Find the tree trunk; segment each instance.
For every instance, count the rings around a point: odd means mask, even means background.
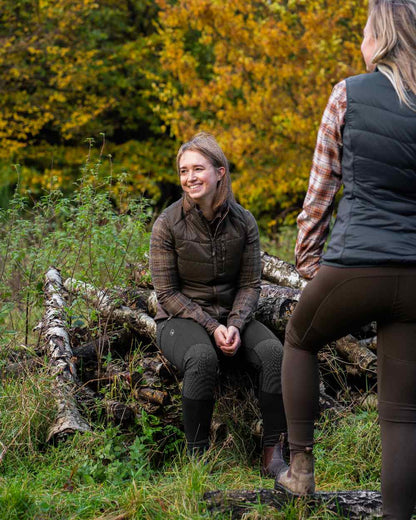
[[[360,372],[370,372],[374,375],[376,375],[377,365],[377,357],[363,342],[358,340],[352,336],[349,335],[340,339],[335,342],[335,348],[340,355],[349,362]]]
[[[115,321],[122,323],[126,323],[130,328],[139,334],[145,336],[155,343],[156,339],[156,324],[153,318],[141,309],[131,309],[125,305],[120,305],[120,302],[110,297],[107,291],[100,290],[89,284],[70,278],[65,281],[65,288],[70,292],[77,294],[81,294],[89,301],[94,304],[99,311],[105,316],[109,317]]]
[[[257,310],[255,314],[255,318],[273,330],[282,337],[284,336],[286,325],[296,306],[301,291],[291,288],[283,287],[268,283],[263,283],[261,287],[261,291]]]

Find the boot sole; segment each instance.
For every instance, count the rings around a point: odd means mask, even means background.
[[[315,492],[305,493],[296,493],[285,487],[281,484],[279,483],[275,483],[274,490],[277,490],[282,492],[291,497],[297,498],[300,497],[308,497],[312,496],[316,493]]]

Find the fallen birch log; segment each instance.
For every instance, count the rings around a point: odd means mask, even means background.
[[[377,355],[367,347],[363,342],[358,340],[352,336],[349,335],[340,339],[335,342],[335,348],[340,355],[349,362],[360,372],[371,372],[376,375],[377,367]]]
[[[45,276],[45,304],[46,308],[41,327],[45,340],[45,347],[49,360],[49,367],[56,380],[56,398],[58,411],[54,423],[49,430],[47,440],[58,438],[76,431],[90,431],[90,426],[82,417],[78,409],[73,393],[78,386],[78,381],[67,329],[67,318],[65,308],[64,289],[59,271],[55,267],[50,267]]]
[[[294,265],[262,251],[261,253],[262,273],[262,278],[278,285],[298,289],[303,289],[307,282],[307,280],[300,276]],[[130,279],[133,284],[149,288],[153,287],[150,281],[150,272],[148,263],[142,263],[128,264],[127,267],[131,272]]]
[[[136,417],[135,412],[132,407],[125,404],[119,401],[113,400],[105,401],[105,408],[108,421],[109,420],[114,424],[120,425],[124,427],[129,426],[134,424]]]
[[[106,356],[110,352],[115,351],[121,355],[126,354],[130,349],[132,341],[131,332],[124,329],[112,331],[110,333],[104,334],[90,341],[73,347],[73,351],[77,364],[92,363],[96,363],[101,358]]]
[[[255,314],[256,319],[260,321],[273,330],[283,339],[287,324],[294,311],[300,297],[301,291],[296,289],[278,286],[274,284],[262,283],[260,296],[257,310]],[[368,348],[363,340],[359,340],[351,335],[345,337],[333,342],[336,351],[343,359],[349,363],[350,371],[358,375],[366,373],[376,374],[377,356]]]
[[[258,308],[255,315],[257,319],[276,331],[277,332],[283,334],[287,323],[301,294],[301,290],[288,287],[275,285],[268,282],[263,282],[261,286],[261,292],[259,300]],[[157,299],[155,291],[150,289],[143,289],[142,295],[146,308],[147,312],[151,317],[156,314]],[[97,291],[97,305],[101,310],[100,301],[102,301],[101,291]],[[93,296],[93,291],[87,291],[83,294],[88,298]],[[66,287],[72,290],[73,285],[65,282]],[[77,289],[77,292],[84,292],[79,290],[79,284]],[[80,284],[83,282],[76,282]]]
[[[131,329],[138,333],[147,337],[154,342],[156,341],[156,324],[153,318],[141,309],[132,309],[120,303],[109,296],[108,292],[98,289],[90,284],[69,277],[65,282],[65,288],[70,292],[83,295],[89,301],[94,304],[99,311],[104,315],[110,317],[114,320],[122,323],[126,323]]]
[[[261,291],[257,309],[255,313],[255,318],[270,328],[283,337],[287,323],[295,308],[300,295],[300,291],[295,289],[273,285],[264,282],[261,287]]]
[[[281,260],[274,256],[270,255],[266,252],[261,252],[262,272],[262,276],[264,279],[281,286],[291,287],[297,289],[303,289],[307,283],[307,280],[300,276],[294,265],[285,261]]]

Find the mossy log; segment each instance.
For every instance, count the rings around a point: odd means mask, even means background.
[[[204,499],[210,511],[215,512],[229,513],[232,520],[241,519],[251,506],[263,504],[279,510],[291,503],[302,504],[311,509],[319,507],[325,507],[326,511],[354,520],[359,520],[381,518],[382,514],[382,505],[381,494],[376,491],[350,491],[328,492],[318,492],[307,497],[295,497],[278,490],[261,489],[249,491],[244,490],[226,491],[212,491],[204,493]]]

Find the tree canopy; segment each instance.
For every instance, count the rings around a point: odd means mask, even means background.
[[[238,200],[255,214],[262,226],[271,228],[300,204],[304,195],[320,118],[333,85],[345,77],[364,71],[359,48],[367,7],[357,0],[336,3],[325,0],[231,0],[227,2],[216,0],[57,0],[1,0],[0,31],[0,159],[6,164],[21,163],[23,181],[35,190],[51,185],[70,186],[86,153],[84,139],[105,134],[108,144],[105,153],[110,153],[120,169],[126,170],[132,192],[145,194],[161,204],[174,194],[177,180],[173,165],[178,144],[200,130],[210,131],[217,137],[232,165],[234,191]]]

